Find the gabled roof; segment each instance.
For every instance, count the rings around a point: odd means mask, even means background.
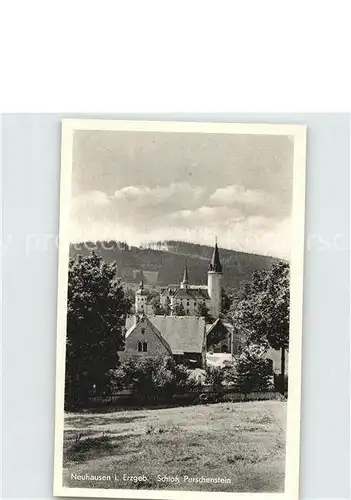
[[[133,323],[133,324],[128,330],[126,334],[126,338],[130,337],[129,336],[137,327],[142,322],[150,328],[167,350],[170,354],[172,354],[172,350],[169,344],[166,340],[161,334],[160,332],[153,324],[147,316],[143,315],[139,320],[137,323]]]
[[[214,330],[218,328],[223,328],[227,330],[227,331],[231,333],[233,331],[233,327],[230,323],[222,321],[219,317],[214,323],[206,325],[206,331],[207,335]]]
[[[134,314],[135,315],[130,315],[126,317],[125,328],[125,335],[126,337],[129,335],[129,331],[135,328],[132,328],[136,325],[137,319],[136,315]]]
[[[173,354],[194,353],[201,353],[203,350],[205,339],[205,323],[203,318],[188,316],[153,316],[148,319],[157,329],[170,347]]]

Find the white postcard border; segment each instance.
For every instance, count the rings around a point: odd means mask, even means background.
[[[263,500],[273,497],[278,500],[292,499],[297,500],[299,496],[300,432],[301,406],[301,382],[303,283],[305,213],[306,155],[306,125],[275,124],[182,122],[150,121],[134,121],[95,119],[63,119],[62,126],[60,204],[59,255],[58,280],[56,374],[55,415],[54,472],[53,496],[69,497],[122,498],[177,500],[181,497],[194,498],[224,498],[246,499],[253,496],[258,496]],[[286,459],[285,493],[252,493],[212,492],[174,490],[153,490],[78,488],[69,488],[62,486],[63,476],[64,389],[67,297],[67,288],[69,253],[69,221],[71,201],[71,188],[73,141],[74,130],[139,131],[155,131],[159,132],[273,135],[285,135],[294,138],[293,195],[291,261],[291,305],[289,357],[289,391],[287,415]]]

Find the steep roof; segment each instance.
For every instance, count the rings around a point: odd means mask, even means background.
[[[125,325],[126,331],[126,335],[128,335],[128,331],[132,328],[135,322],[135,317],[131,315],[126,317],[126,321]]]
[[[216,240],[215,246],[212,257],[211,262],[209,268],[209,270],[215,272],[222,273],[222,266],[220,262],[218,246],[217,247],[217,242]]]
[[[202,352],[205,340],[205,323],[203,318],[192,317],[190,316],[153,316],[148,318],[150,321],[157,329],[170,347],[173,354],[182,354],[186,352],[190,353],[200,353]]]
[[[144,275],[142,270],[141,273],[141,279],[139,288],[136,292],[136,294],[141,295],[147,295],[147,291],[144,288]]]
[[[172,285],[164,289],[161,293],[162,296],[166,296],[170,295],[170,296],[175,294],[179,287],[179,285],[176,289],[174,285]]]
[[[185,289],[180,289],[175,292],[175,297],[179,298],[200,299],[208,300],[210,298],[206,289],[198,288],[183,288]]]
[[[149,327],[153,332],[159,339],[161,343],[162,343],[169,353],[170,355],[172,352],[172,350],[170,346],[166,340],[161,334],[159,330],[153,324],[147,316],[144,315],[140,318],[138,323],[133,323],[133,324],[128,330],[126,334],[126,339],[131,334],[138,325],[142,322],[146,325],[150,326]]]
[[[233,332],[233,325],[230,324],[230,323],[222,321],[219,317],[214,323],[206,325],[206,331],[207,335],[212,331],[217,329],[218,328],[223,328],[227,330],[229,332]]]
[[[187,284],[188,284],[189,280],[188,276],[188,272],[187,265],[185,265],[183,277],[183,279],[182,283]]]

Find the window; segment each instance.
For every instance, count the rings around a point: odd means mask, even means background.
[[[147,352],[147,342],[143,342],[142,347],[143,352]]]
[[[141,333],[144,334],[145,334],[145,328],[141,328]]]
[[[138,352],[142,352],[142,344],[139,340],[137,344]]]
[[[271,359],[267,359],[268,364],[270,372],[273,373],[273,360]]]

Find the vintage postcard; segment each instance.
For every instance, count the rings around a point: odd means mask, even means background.
[[[249,494],[277,498],[298,498],[299,480],[300,407],[306,147],[306,126],[288,125],[136,121],[63,119],[59,255],[54,496],[156,499],[245,497]]]

